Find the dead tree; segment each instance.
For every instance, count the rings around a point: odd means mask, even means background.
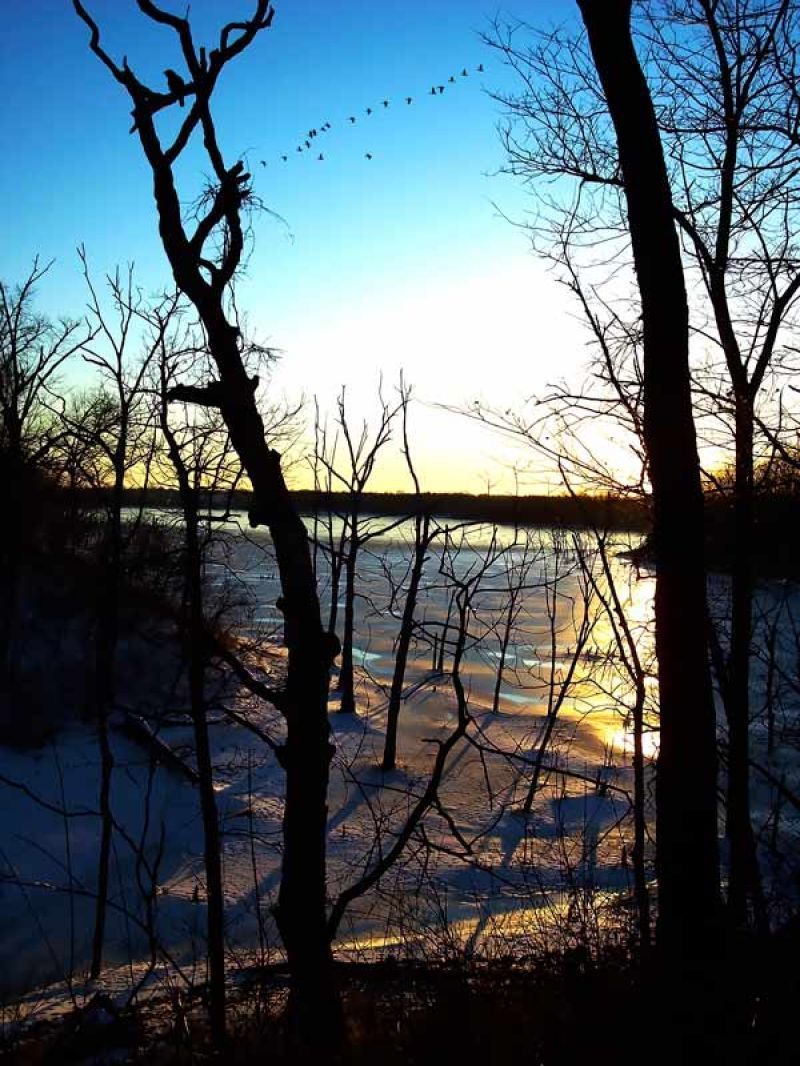
[[[410,391],[401,378],[400,387],[402,415],[403,452],[418,502],[417,512],[414,517],[414,535],[412,559],[408,576],[408,585],[404,602],[400,627],[395,647],[395,661],[387,709],[387,720],[382,763],[382,769],[387,772],[395,769],[397,752],[397,736],[403,690],[410,648],[414,633],[414,623],[424,569],[432,543],[440,531],[438,525],[433,527],[430,513],[421,510],[421,492],[419,480],[412,459],[408,431],[408,407],[411,395]]]
[[[291,971],[290,1013],[293,1031],[301,1042],[337,1043],[341,1036],[341,1013],[333,982],[326,913],[326,831],[329,767],[332,754],[327,713],[329,670],[338,650],[338,641],[323,628],[306,529],[290,497],[281,468],[281,455],[268,445],[251,382],[242,359],[239,328],[229,312],[228,292],[241,262],[245,240],[242,213],[251,200],[250,179],[242,160],[226,166],[211,109],[212,96],[223,70],[272,24],[273,12],[268,0],[256,0],[251,18],[223,26],[217,46],[208,53],[195,44],[189,19],[171,14],[150,0],[136,0],[142,15],[174,32],[188,72],[180,87],[188,108],[172,141],[163,140],[156,126],[157,113],[178,103],[176,93],[159,91],[140,80],[126,60],[118,64],[101,44],[99,28],[80,0],[74,0],[74,9],[90,30],[90,48],[129,96],[133,106],[133,126],[151,170],[161,239],[177,285],[197,311],[218,377],[192,399],[219,408],[253,489],[250,523],[268,526],[274,543],[280,576],[288,658],[286,693],[287,740],[279,755],[286,774],[283,867],[276,917]],[[200,133],[213,178],[196,223],[190,233],[176,185],[175,166],[195,133]]]
[[[345,388],[337,399],[337,435],[330,448],[330,455],[319,454],[317,460],[324,468],[328,477],[344,493],[343,512],[339,517],[342,523],[338,546],[333,544],[332,523],[329,518],[329,539],[332,569],[337,574],[333,583],[331,617],[336,618],[334,603],[343,569],[344,575],[344,614],[339,675],[336,687],[341,696],[340,713],[355,713],[353,652],[354,646],[358,554],[368,542],[396,527],[403,519],[380,524],[370,523],[363,514],[363,497],[381,451],[390,440],[393,423],[402,406],[402,400],[392,407],[383,399],[379,388],[380,415],[373,436],[365,420],[356,439],[347,413]],[[343,443],[344,460],[337,455],[340,438]]]

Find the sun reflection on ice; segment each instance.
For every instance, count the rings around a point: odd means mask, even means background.
[[[604,741],[608,749],[613,753],[632,758],[634,753],[634,729],[621,726],[609,728],[604,737]],[[645,727],[642,736],[642,749],[645,760],[653,761],[657,758],[659,749],[659,733],[656,729]]]

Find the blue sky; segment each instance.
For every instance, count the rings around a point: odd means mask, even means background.
[[[346,383],[356,413],[368,415],[380,370],[391,383],[401,366],[426,406],[417,413],[418,457],[427,488],[485,489],[487,481],[506,486],[514,449],[434,405],[467,403],[479,396],[500,404],[516,402],[583,363],[583,336],[565,296],[529,253],[525,235],[502,219],[497,209],[519,218],[532,206],[516,182],[496,174],[503,158],[495,127],[500,113],[486,90],[508,87],[508,74],[479,37],[495,15],[518,15],[538,24],[575,18],[573,0],[523,0],[502,10],[478,0],[427,0],[423,5],[359,0],[277,0],[274,25],[226,71],[216,103],[217,127],[229,161],[243,155],[254,175],[256,191],[273,213],[256,218],[247,278],[240,284],[239,301],[258,332],[285,353],[275,377],[275,391],[317,393],[324,407]],[[84,301],[74,248],[82,241],[98,274],[133,259],[140,285],[155,291],[169,279],[156,228],[149,176],[136,136],[129,136],[128,98],[87,50],[87,33],[68,0],[32,0],[6,9],[0,56],[0,146],[5,160],[0,187],[6,211],[0,273],[7,281],[21,277],[35,252],[57,261],[41,292],[40,305],[50,313],[77,313]],[[113,55],[126,56],[139,75],[160,87],[164,68],[182,66],[171,34],[142,18],[132,0],[86,0]],[[245,0],[193,0],[191,11],[196,40],[211,45],[220,22],[250,10]],[[204,171],[201,153],[191,153],[180,170],[189,199]],[[328,121],[333,129],[315,139],[313,152],[296,153],[308,129]],[[431,98],[429,88],[441,83],[446,91]],[[383,488],[393,483],[387,467]]]

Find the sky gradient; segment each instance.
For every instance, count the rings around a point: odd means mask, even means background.
[[[254,176],[254,190],[270,210],[255,219],[247,275],[239,284],[239,303],[260,336],[284,352],[273,381],[276,393],[316,395],[325,408],[345,383],[355,416],[369,415],[380,372],[390,387],[402,366],[421,403],[414,413],[415,447],[425,489],[495,491],[514,487],[509,467],[525,458],[516,446],[495,438],[438,405],[463,406],[478,398],[500,405],[515,404],[561,376],[577,373],[586,358],[585,338],[567,296],[528,251],[526,235],[500,215],[522,218],[533,206],[517,182],[496,173],[504,160],[495,126],[501,114],[489,91],[510,87],[509,75],[480,37],[494,17],[520,15],[541,25],[575,19],[572,0],[542,0],[499,11],[478,0],[430,0],[414,9],[396,2],[277,0],[274,25],[225,70],[215,101],[217,127],[228,162],[243,156]],[[35,0],[9,7],[0,52],[0,145],[7,163],[0,175],[0,190],[7,208],[0,274],[7,282],[21,278],[35,253],[57,262],[40,291],[40,307],[50,313],[78,314],[85,301],[74,248],[83,242],[97,275],[132,260],[141,286],[154,292],[170,280],[158,238],[149,172],[136,137],[129,135],[128,97],[87,49],[87,32],[67,0]],[[173,35],[140,16],[132,0],[86,0],[108,50],[157,87],[162,85],[164,67],[182,68]],[[251,10],[249,2],[197,0],[190,6],[197,41],[212,45],[220,22]],[[207,169],[200,152],[191,151],[178,170],[188,202]],[[396,464],[386,464],[375,488],[406,488]],[[308,129],[333,126],[299,154]]]

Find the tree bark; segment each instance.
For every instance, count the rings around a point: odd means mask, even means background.
[[[657,864],[659,903],[657,938],[662,957],[685,968],[717,949],[720,930],[716,777],[716,725],[707,649],[703,502],[690,390],[687,300],[679,244],[674,224],[671,193],[653,103],[633,45],[630,26],[631,0],[578,0],[593,56],[616,133],[633,255],[642,306],[644,377],[644,430],[653,500],[653,536],[657,565],[655,608],[660,706],[660,751],[657,768]]]

